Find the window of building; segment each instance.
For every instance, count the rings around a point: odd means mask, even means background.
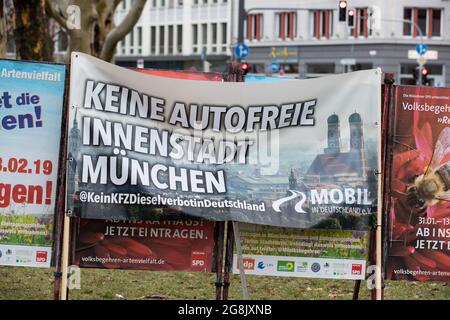
[[[280,72],[282,69],[282,73],[289,74],[298,74],[299,72],[299,67],[297,63],[281,63],[280,66]]]
[[[141,54],[142,52],[142,27],[140,26],[136,28],[137,32],[137,43],[138,49],[137,47],[138,52],[136,53]]]
[[[419,27],[424,37],[432,38],[433,37],[440,37],[442,28],[442,10],[438,8],[404,8],[404,12],[403,16],[404,20],[412,21],[413,23],[404,22],[403,29],[403,36],[411,36],[415,38],[420,36],[420,32],[415,25]]]
[[[279,13],[276,15],[277,23],[277,30],[278,38],[282,40],[284,40],[288,39],[293,40],[296,36],[296,26],[297,16],[295,12],[281,12],[283,13]]]
[[[197,24],[193,24],[192,27],[192,36],[193,52],[196,53],[198,52],[198,43],[199,45],[198,36],[198,26]]]
[[[156,27],[154,26],[152,26],[150,32],[150,52],[151,54],[155,54],[156,52]]]
[[[174,38],[174,28],[171,24],[168,29],[168,46],[169,46],[168,50],[169,54],[173,54],[174,50],[173,44]]]
[[[129,34],[129,45],[131,48],[134,47],[134,30],[132,30]]]
[[[137,27],[138,42],[138,46],[141,47],[142,47],[142,27],[138,26],[140,27]]]
[[[221,23],[221,41],[222,39],[221,46],[221,51],[224,52],[226,51],[227,37],[228,33],[227,32],[227,23]]]
[[[120,41],[121,53],[123,55],[127,54],[126,53],[125,48],[126,43],[125,45],[125,38],[124,38]]]
[[[183,26],[181,25],[177,25],[177,50],[176,48],[177,53],[181,53],[182,52],[183,40]]]
[[[312,26],[311,28],[313,37],[319,39],[323,38],[328,39],[332,36],[333,32],[333,10],[312,10],[310,16],[311,16]]]
[[[208,34],[207,24],[203,24],[201,25],[202,39],[202,45],[206,45],[207,44]]]
[[[365,8],[357,8],[353,10],[355,10],[354,21],[354,26],[350,28],[350,35],[356,38],[360,37],[367,38],[368,38],[369,34],[369,29],[368,24],[369,18],[368,9],[367,7]]]
[[[159,53],[162,54],[164,53],[164,50],[165,34],[164,26],[160,26],[159,29]]]
[[[217,24],[215,23],[214,22],[211,26],[212,40],[211,38],[212,44],[212,50],[213,52],[217,52]]]
[[[260,41],[262,37],[263,33],[263,15],[261,14],[253,14],[247,16],[246,31],[246,36],[249,41],[254,41],[252,40]]]
[[[68,35],[66,31],[64,29],[60,28],[57,33],[58,37],[57,38],[57,52],[66,52],[68,48]],[[124,43],[123,41],[121,44]]]
[[[430,25],[431,27],[431,31],[429,31],[429,35],[430,33],[432,37],[440,37],[441,35],[441,14],[442,10],[438,9],[431,9],[431,18],[432,20]]]
[[[410,23],[404,22],[403,27],[403,35],[407,36],[411,36],[412,32],[412,26]],[[405,8],[404,10],[404,14],[403,19],[408,21],[412,21],[412,9],[410,8]]]
[[[248,73],[255,74],[265,74],[266,70],[266,65],[263,63],[250,63]]]
[[[351,66],[351,70],[353,71],[368,70],[373,69],[373,64],[371,63],[356,63],[355,65]]]
[[[417,24],[420,29],[424,34],[424,35],[426,34],[427,24],[427,10],[425,9],[417,9],[414,17]]]
[[[308,63],[306,67],[307,73],[313,76],[313,75],[318,74],[316,75],[329,74],[334,74],[335,72],[335,64],[333,63]]]

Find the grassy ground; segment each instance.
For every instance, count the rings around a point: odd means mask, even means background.
[[[126,299],[215,299],[215,275],[211,274],[164,272],[105,270],[81,269],[81,290],[74,290],[70,292],[70,299],[119,299],[119,295]],[[249,292],[252,299],[351,299],[352,295],[354,282],[319,279],[285,278],[254,276],[248,276]],[[7,299],[52,299],[53,270],[45,269],[0,267],[0,300]],[[391,281],[386,283],[385,299],[435,299],[450,300],[450,285],[443,283],[423,283],[400,281]],[[230,299],[242,299],[239,276],[232,276],[230,291]],[[364,281],[361,285],[360,299],[369,299],[370,295]]]

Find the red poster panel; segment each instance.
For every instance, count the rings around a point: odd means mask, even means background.
[[[80,223],[80,231],[77,238],[75,263],[81,267],[92,268],[167,271],[211,272],[212,267],[214,244],[214,222],[185,220],[169,221],[121,222],[82,219]]]
[[[134,70],[143,73],[151,75],[164,77],[169,78],[183,79],[190,80],[195,80],[214,81],[223,82],[224,78],[222,74],[218,73],[208,72],[180,71],[165,70],[149,69],[132,69]]]
[[[392,144],[392,160],[390,174],[390,226],[388,231],[388,241],[387,278],[424,281],[450,281],[450,139],[450,89],[440,88],[398,86],[397,92]]]

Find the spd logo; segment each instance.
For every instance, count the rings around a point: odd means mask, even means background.
[[[36,262],[40,262],[42,263],[47,262],[48,253],[45,251],[36,251]]]
[[[361,275],[362,273],[362,265],[360,264],[352,264],[351,274],[354,275]]]
[[[200,268],[205,267],[206,263],[206,254],[205,252],[197,251],[193,251],[191,254],[191,266],[193,267]]]

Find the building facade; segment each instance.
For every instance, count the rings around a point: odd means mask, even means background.
[[[252,65],[252,73],[279,73],[294,77],[309,78],[330,74],[381,67],[384,72],[394,72],[396,82],[403,84],[415,84],[413,73],[418,64],[415,57],[408,56],[408,52],[415,49],[416,45],[422,42],[428,45],[429,49],[437,52],[437,56],[431,54],[425,65],[429,72],[430,85],[450,87],[450,61],[450,0],[347,0],[347,8],[353,12],[353,25],[339,21],[338,0],[313,1],[309,0],[296,1],[292,0],[246,0],[246,10],[248,14],[245,31],[246,42],[250,48],[247,61]],[[403,22],[411,19],[415,24]],[[237,17],[237,8],[232,16]],[[276,72],[278,65],[281,72]]]
[[[231,56],[231,42],[232,0],[148,0],[140,19],[132,31],[118,45],[116,59],[117,64],[128,67],[136,67],[140,65],[146,68],[182,70],[215,71],[221,71]],[[115,18],[117,24],[121,21],[130,7],[133,0],[123,0],[120,6],[117,10]]]
[[[353,12],[353,25],[339,21],[338,0],[245,0],[245,8],[248,15],[244,25],[244,39],[250,50],[247,59],[251,67],[251,74],[281,75],[297,78],[309,78],[332,74],[380,67],[385,72],[394,72],[396,82],[402,84],[416,84],[413,75],[417,65],[416,57],[410,55],[418,43],[426,43],[432,52],[425,65],[429,72],[430,86],[450,86],[450,27],[450,0],[347,0],[347,10]],[[138,61],[146,68],[153,68],[225,72],[227,64],[233,57],[233,49],[237,42],[238,32],[238,0],[149,0],[139,21],[132,32],[118,45],[116,60],[119,65],[136,68]],[[117,24],[121,21],[132,0],[124,0],[116,14]],[[412,20],[413,24],[403,21]]]

